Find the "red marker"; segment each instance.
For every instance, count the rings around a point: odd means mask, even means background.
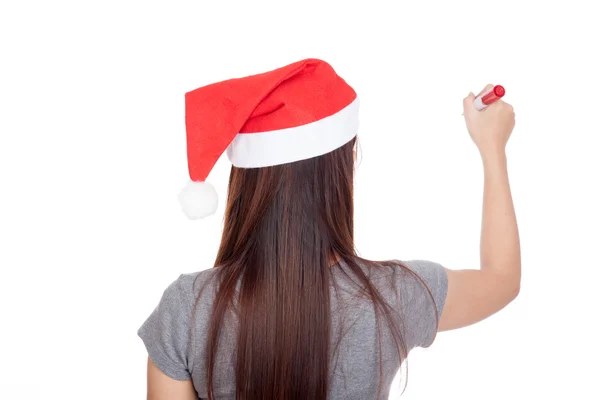
[[[474,103],[475,107],[479,112],[485,108],[495,102],[501,98],[505,95],[505,89],[500,85],[495,85],[494,87],[481,94],[481,95],[475,98]]]

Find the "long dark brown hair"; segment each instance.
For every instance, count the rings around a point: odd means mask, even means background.
[[[353,239],[353,225],[354,139],[341,147],[324,155],[292,163],[269,167],[246,169],[231,167],[222,239],[214,267],[219,269],[215,276],[219,281],[210,322],[207,344],[207,382],[209,399],[213,399],[214,370],[219,338],[226,312],[233,308],[238,318],[236,376],[236,398],[242,400],[308,399],[325,400],[328,392],[330,337],[330,265],[342,260],[358,280],[360,291],[373,302],[381,346],[380,314],[385,317],[395,342],[400,362],[406,358],[407,350],[401,332],[397,315],[372,284],[358,263],[376,269],[399,262],[373,262],[357,257]],[[380,351],[379,391],[383,374]]]

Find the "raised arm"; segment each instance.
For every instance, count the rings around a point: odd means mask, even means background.
[[[444,309],[439,324],[440,331],[460,328],[480,321],[499,311],[516,298],[520,290],[521,270],[521,261],[518,228],[509,183],[505,147],[515,123],[513,107],[501,100],[493,104],[483,111],[477,111],[473,105],[474,96],[471,92],[464,100],[464,114],[468,130],[481,155],[484,171],[484,183],[483,206],[480,249],[480,270],[448,270],[448,292]],[[484,91],[492,86],[488,84]]]

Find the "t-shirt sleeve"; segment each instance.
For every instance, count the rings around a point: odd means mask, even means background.
[[[445,304],[448,286],[448,279],[447,272],[443,266],[434,262],[423,260],[412,260],[403,263],[420,278],[405,276],[404,283],[401,290],[405,291],[403,308],[405,321],[407,340],[410,347],[429,347],[433,342],[437,334],[438,322]]]
[[[137,331],[138,336],[142,339],[153,363],[164,373],[171,378],[179,380],[187,380],[191,378],[190,369],[190,320],[192,312],[192,296],[188,276],[183,274],[165,289],[159,303],[150,315]]]

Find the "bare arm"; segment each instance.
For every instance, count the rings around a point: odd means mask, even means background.
[[[514,125],[514,114],[511,106],[505,103],[496,103],[481,113],[469,108],[472,104],[472,95],[465,99],[465,115],[471,136],[480,149],[484,170],[484,188],[480,251],[480,270],[448,270],[448,292],[444,309],[439,324],[440,331],[460,328],[480,321],[499,311],[516,298],[520,290],[521,266],[520,247],[518,229],[509,183],[507,168],[507,160],[504,148]]]
[[[152,361],[148,356],[147,379],[147,400],[197,400],[197,396],[191,380],[179,381],[181,380],[176,380],[164,374]]]
[[[519,236],[515,212],[512,199],[508,176],[506,155],[502,152],[488,156],[484,161],[484,196],[481,235],[480,252],[482,270],[488,270],[504,277],[513,283],[514,289],[518,289],[521,276],[521,261]]]

